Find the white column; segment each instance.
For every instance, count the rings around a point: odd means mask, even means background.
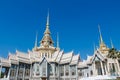
[[[9,79],[10,78],[10,74],[11,68],[9,68],[7,78]]]
[[[118,72],[117,66],[116,63],[116,59],[114,63],[115,64],[113,64],[115,68],[115,76]]]
[[[17,66],[16,75],[16,80],[17,80],[18,75],[19,65],[15,65]]]
[[[106,75],[108,74],[107,65],[107,64],[104,65],[105,69]]]
[[[78,73],[77,64],[76,67],[76,80],[78,80]]]
[[[120,76],[120,68],[119,63],[117,58],[116,60],[117,66],[118,73]]]
[[[64,80],[65,80],[65,64],[64,66]]]
[[[70,80],[71,80],[71,76],[70,65],[69,66],[69,76]]]
[[[104,75],[104,73],[103,64],[101,60],[100,62],[102,71],[102,75]]]
[[[107,62],[107,67],[108,75],[110,75],[110,69],[109,62]]]
[[[95,62],[94,60],[93,65],[93,75],[96,76],[97,75]]]
[[[23,74],[23,80],[25,79],[25,65],[24,63]]]
[[[58,65],[58,80],[60,80],[60,71],[59,62]]]
[[[32,62],[30,65],[30,75],[29,79],[33,78],[32,77],[32,71],[33,73],[32,68]]]
[[[47,61],[46,63],[46,76],[48,76],[47,72],[48,70]]]
[[[54,79],[55,80],[55,64],[53,64],[53,71],[54,75],[53,73]]]

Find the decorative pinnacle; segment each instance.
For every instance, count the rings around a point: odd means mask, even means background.
[[[49,27],[49,9],[48,11],[47,20],[46,27],[50,28]]]
[[[94,52],[96,49],[96,47],[94,42],[93,46],[94,48]]]
[[[49,25],[49,10],[48,12],[46,25],[46,29],[44,33],[46,34],[50,34]]]
[[[35,49],[37,46],[37,40],[38,32],[36,32],[36,36],[35,43]]]
[[[103,42],[101,31],[99,23],[98,26],[100,37],[100,43],[104,43]]]
[[[59,34],[57,32],[57,48],[59,48]]]
[[[113,43],[111,38],[110,37],[111,47],[112,48],[114,48]]]

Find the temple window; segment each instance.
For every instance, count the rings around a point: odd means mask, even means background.
[[[80,71],[79,76],[82,76],[82,73]]]
[[[90,73],[92,77],[93,74],[93,71],[91,69]]]
[[[37,71],[39,71],[39,65],[37,63]]]
[[[52,76],[53,75],[52,68],[51,64],[50,66],[49,64],[50,76]]]
[[[60,65],[59,69],[60,67],[60,76],[63,76],[64,74],[64,65]]]
[[[66,76],[70,75],[69,74],[69,72],[66,72]]]
[[[19,70],[19,71],[18,75],[21,76],[23,75],[23,70]]]
[[[13,76],[11,77],[15,76],[15,70],[11,70],[11,72],[10,76]]]
[[[61,73],[61,77],[62,76],[65,74]]]
[[[47,57],[47,53],[45,53],[45,57]]]
[[[69,65],[65,65],[65,73],[67,77],[69,74]]]
[[[26,69],[25,74],[27,76],[31,75],[30,74],[30,70],[28,69]]]
[[[72,71],[72,75],[75,75],[74,71],[73,73]]]
[[[76,66],[74,65],[72,66],[71,67],[71,75],[76,75]]]
[[[89,77],[89,74],[87,72],[87,77]]]

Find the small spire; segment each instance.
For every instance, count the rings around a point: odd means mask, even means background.
[[[35,44],[34,48],[37,48],[37,40],[38,32],[36,32],[36,35]]]
[[[57,33],[57,48],[59,48],[59,33]]]
[[[53,42],[54,43],[52,39],[50,34],[51,34],[49,27],[49,10],[48,12],[47,20],[46,27],[46,28],[42,39],[40,43],[41,43],[40,46],[49,47],[49,46],[53,46]]]
[[[94,52],[96,50],[95,43],[93,44],[94,48]]]
[[[49,9],[48,12],[46,24],[46,29],[44,33],[45,34],[50,34],[49,25]]]
[[[114,46],[111,38],[110,37],[111,47],[112,48],[114,48]]]
[[[48,11],[47,20],[46,27],[50,28],[49,27],[49,9]]]
[[[103,42],[101,31],[99,23],[98,26],[100,37],[100,43],[104,43]]]

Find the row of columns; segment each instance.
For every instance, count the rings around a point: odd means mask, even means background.
[[[15,65],[17,66],[16,71],[15,80],[17,80],[18,76],[19,78],[19,74],[18,74],[20,69],[19,65]],[[25,78],[25,70],[26,68],[24,63],[24,67],[22,69],[23,73],[22,76],[22,80],[26,79]],[[10,76],[11,71],[11,67],[9,70],[8,76]],[[32,65],[30,68],[30,75],[29,75],[31,78],[31,69]],[[30,79],[30,78],[29,77],[29,79]]]
[[[78,80],[78,74],[77,69],[78,71],[77,66],[75,66],[76,73],[75,71],[76,80]],[[68,77],[69,75],[69,80],[71,80],[72,76],[71,78],[72,74],[71,76],[71,69],[69,64],[69,73]],[[65,77],[66,76],[66,68],[64,64],[64,75]],[[61,75],[60,73],[59,77]],[[64,79],[65,80],[65,78],[64,76]]]
[[[108,74],[107,65],[105,63],[104,66],[102,61],[98,61],[100,62],[100,66],[102,71],[102,75]],[[94,76],[98,75],[96,68],[96,65],[94,60],[93,65],[93,74]]]
[[[112,75],[110,73],[110,65],[112,68],[112,64],[114,64],[116,73],[119,75],[120,75],[120,68],[118,60],[119,59],[115,59],[113,63],[109,62],[107,62],[107,67],[108,75]]]
[[[51,58],[52,56],[52,55],[49,51],[49,53],[40,53],[40,56],[42,57],[46,56],[44,57]]]

